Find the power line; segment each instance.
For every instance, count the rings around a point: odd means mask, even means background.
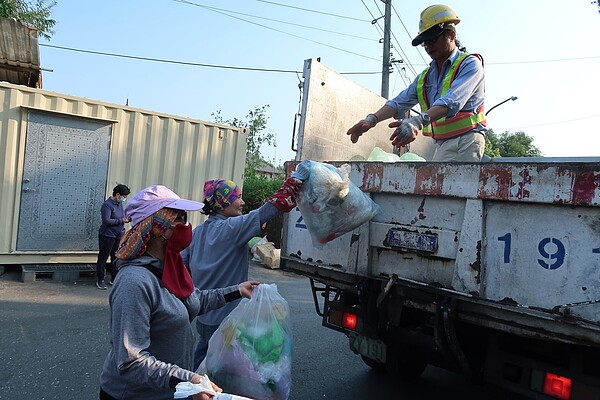
[[[366,40],[373,40],[366,38],[334,31],[330,31],[298,24],[291,23],[284,21],[266,18],[217,8],[203,5],[186,0],[171,0],[173,1],[195,6],[202,8],[236,19],[284,34],[327,47],[368,59],[378,61],[378,59],[330,45],[322,42],[316,41],[261,24],[228,14],[232,13],[298,26],[310,29],[320,30],[331,33],[349,36]],[[587,56],[562,59],[536,60],[503,62],[486,62],[486,65],[501,65],[518,64],[539,63],[569,61],[592,59],[598,59],[600,56]],[[419,74],[413,66],[425,66],[430,65],[419,51],[419,55],[425,64],[415,64],[411,63],[395,35],[392,31],[392,36],[404,58],[404,60],[415,76]],[[344,16],[299,7],[291,6],[266,0],[255,0],[257,1],[284,7],[293,8],[308,12],[312,12],[342,18],[344,18]],[[372,13],[363,0],[361,0],[364,6],[372,17],[372,21],[346,17],[350,19],[362,22],[370,22],[378,20]],[[409,38],[411,38],[410,34],[394,6],[392,7],[395,13],[406,32]],[[382,36],[383,32],[376,22],[375,26]],[[376,3],[376,7],[381,14],[381,12]]]
[[[335,14],[325,12],[309,9],[283,4],[271,1],[263,0],[255,0],[257,1],[265,3],[289,8],[296,9],[308,12],[331,16],[335,17],[363,22],[370,22],[369,20],[365,20],[357,18],[351,17]]]
[[[372,20],[371,19],[371,24],[374,25],[380,36],[384,36],[384,32],[383,31],[377,22],[380,17],[375,17],[369,8],[364,1],[365,0],[360,0],[367,11],[371,16]]]
[[[343,36],[346,36],[369,41],[376,41],[375,39],[363,37],[355,35],[329,30],[314,27],[276,19],[264,17],[256,15],[250,14],[229,10],[193,3],[189,1],[183,0],[171,0],[173,1],[186,4],[193,5],[213,11],[220,11],[226,13],[241,15],[253,18],[265,20],[284,24],[294,26],[325,32]]]
[[[292,73],[297,73],[300,71],[292,70],[275,69],[261,68],[247,67],[231,66],[190,62],[171,60],[147,57],[128,55],[113,53],[88,50],[74,48],[47,44],[39,44],[39,46],[84,53],[106,56],[147,61],[182,65],[226,69],[243,70],[267,72]]]
[[[223,69],[242,70],[263,72],[288,73],[301,74],[303,71],[281,69],[250,67],[230,66],[224,65],[189,62],[148,57],[128,55],[90,50],[79,49],[70,47],[46,44],[40,43],[38,46],[70,51],[97,55],[114,57],[138,60],[190,66],[213,68]],[[363,72],[358,71],[354,72],[339,72],[343,75],[365,75],[380,74],[380,71],[367,71]]]
[[[220,14],[252,24],[267,29],[274,31],[300,39],[321,45],[330,48],[351,54],[364,58],[372,60],[379,61],[378,59],[344,49],[321,42],[313,40],[297,35],[274,28],[261,24],[238,17],[231,15],[226,12],[221,11],[212,7],[202,5],[185,0],[172,0],[174,1],[203,8],[214,12]]]
[[[410,32],[408,30],[406,26],[403,21],[398,12],[394,6],[392,6],[393,11],[403,27],[410,41],[411,40],[412,42],[412,36]],[[423,62],[427,63],[427,62],[422,54],[417,47],[417,51]]]
[[[400,42],[393,31],[389,32],[391,33],[392,37],[396,43],[396,47],[394,47],[394,49],[398,49],[402,56],[402,62],[412,71],[415,76],[417,76],[417,72],[408,58],[408,57],[404,51]],[[374,5],[375,3],[375,8],[377,8],[377,12],[378,10],[381,15],[382,12],[377,3],[376,0],[373,0]],[[392,8],[394,8],[393,6],[392,4]]]
[[[412,72],[416,77],[417,73],[407,56],[395,35],[393,31],[390,31],[391,35],[395,42],[397,47],[399,50],[403,58],[402,60]],[[372,17],[373,19],[372,23],[376,26],[378,30],[382,32],[382,30],[379,26],[378,18],[373,15],[368,7],[363,0],[361,0],[364,6]],[[375,6],[380,14],[382,14],[381,10],[375,2]],[[406,85],[407,84],[404,77],[405,76],[401,76]],[[377,21],[377,23],[373,22]]]

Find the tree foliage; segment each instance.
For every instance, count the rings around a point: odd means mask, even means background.
[[[56,25],[56,21],[50,17],[52,13],[52,8],[57,4],[55,0],[0,0],[0,17],[14,18],[37,29],[39,35],[49,40],[54,32],[52,28]]]
[[[260,153],[261,147],[265,145],[275,145],[275,135],[266,131],[268,119],[266,112],[268,104],[249,111],[244,119],[234,118],[225,120],[222,116],[220,110],[213,113],[215,122],[241,128],[247,128],[247,147],[244,177],[244,186],[243,198],[245,203],[243,212],[247,212],[257,209],[263,205],[268,197],[277,191],[283,183],[284,177],[272,179],[262,176],[256,173],[258,167],[267,165],[272,166]],[[280,247],[280,239],[283,221],[280,215],[270,221],[262,233],[267,236],[268,240],[274,243],[276,247]]]
[[[265,203],[266,199],[278,190],[284,182],[284,177],[272,179],[257,175],[245,176],[244,183],[244,187],[243,198],[245,203],[244,208],[245,213],[259,208]],[[276,248],[280,248],[280,241],[283,224],[283,220],[282,216],[279,212],[278,215],[268,222],[266,226],[263,230],[263,235],[267,236],[268,241],[273,242]]]
[[[257,168],[264,165],[268,165],[272,166],[260,153],[262,145],[275,145],[275,134],[266,132],[268,118],[265,112],[270,105],[256,106],[254,110],[250,110],[244,119],[235,118],[226,120],[222,117],[220,109],[211,115],[215,118],[215,122],[241,128],[247,128],[247,137],[246,141],[247,145],[245,171],[245,177],[255,175]]]
[[[281,186],[283,184],[284,178],[276,178],[272,179],[257,175],[246,176],[244,180],[244,189],[243,196],[245,204],[244,207],[244,211],[247,212],[258,208],[263,205],[267,198],[277,191]]]
[[[525,133],[521,131],[513,133],[506,131],[502,134],[498,135],[491,129],[486,132],[486,139],[485,154],[491,157],[539,157],[543,155],[537,147],[533,145],[533,138]]]

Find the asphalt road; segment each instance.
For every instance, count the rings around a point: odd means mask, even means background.
[[[83,277],[75,282],[55,282],[44,280],[27,283],[20,282],[20,272],[10,270],[0,277],[0,399],[11,400],[78,399],[97,399],[100,369],[108,350],[107,326],[109,317],[108,292],[97,290],[94,277]],[[433,367],[428,367],[419,381],[406,383],[372,372],[348,347],[348,342],[344,335],[324,328],[314,309],[309,283],[306,278],[276,270],[270,270],[257,263],[251,263],[250,277],[266,283],[276,283],[280,292],[290,305],[294,340],[291,400],[330,399],[401,399],[405,400],[428,399],[504,399],[513,398],[498,393],[493,388],[472,386],[458,375]]]

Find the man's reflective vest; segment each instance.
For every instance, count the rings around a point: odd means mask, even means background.
[[[427,136],[433,136],[434,139],[447,139],[461,135],[475,128],[479,124],[486,125],[483,102],[475,112],[467,111],[459,111],[453,118],[442,118],[432,122],[429,126],[423,128],[423,134]],[[459,69],[460,64],[469,56],[473,56],[478,57],[483,63],[482,55],[462,53],[453,62],[444,78],[441,96],[443,96],[450,88]],[[417,95],[422,112],[426,112],[429,108],[429,102],[427,98],[425,83],[431,67],[427,67],[420,75],[417,84]]]

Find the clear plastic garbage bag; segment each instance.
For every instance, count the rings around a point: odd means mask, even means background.
[[[198,369],[198,373],[210,376],[213,381],[226,392],[261,400],[287,400],[291,387],[292,334],[287,301],[278,293],[276,284],[261,284],[253,290],[252,299],[243,299],[240,303],[224,320],[209,341],[207,356]]]
[[[202,378],[200,383],[196,384],[189,382],[181,382],[176,385],[174,399],[186,399],[190,396],[200,393],[206,393],[212,395],[214,400],[254,400],[249,398],[226,393],[219,393],[214,391],[210,379],[205,374]]]
[[[321,245],[353,230],[374,217],[380,210],[379,206],[365,193],[360,190],[349,178],[350,165],[344,164],[339,169],[330,164],[306,160],[301,162],[296,168],[304,177],[308,176],[297,198],[297,204],[314,244]]]

